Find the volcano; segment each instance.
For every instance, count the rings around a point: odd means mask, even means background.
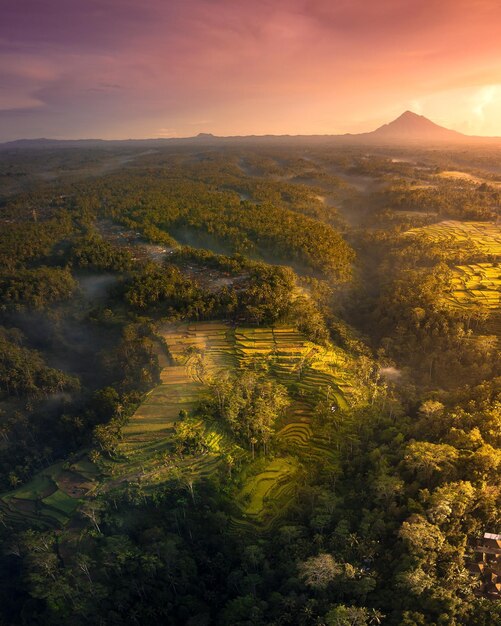
[[[467,136],[461,133],[443,127],[436,124],[427,118],[407,110],[395,120],[378,128],[374,131],[365,135],[373,139],[395,142],[401,142],[405,143],[410,142],[454,142],[467,140]]]

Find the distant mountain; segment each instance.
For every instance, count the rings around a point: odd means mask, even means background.
[[[37,149],[117,147],[127,148],[131,147],[152,148],[167,146],[191,144],[216,146],[222,144],[236,144],[240,143],[289,145],[294,144],[315,144],[380,145],[391,144],[395,145],[418,144],[426,145],[447,144],[458,144],[501,143],[501,137],[483,137],[466,135],[440,126],[423,116],[407,111],[394,120],[369,133],[334,135],[261,135],[239,136],[217,136],[210,133],[199,133],[196,137],[174,138],[111,140],[89,139],[81,140],[23,139],[0,144],[0,150]]]
[[[386,140],[405,143],[412,142],[456,142],[471,139],[463,134],[440,126],[425,117],[409,111],[406,111],[393,121],[378,128],[374,132],[364,134],[378,140]]]

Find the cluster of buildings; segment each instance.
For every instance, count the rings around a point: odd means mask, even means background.
[[[490,599],[497,600],[501,598],[501,534],[495,534],[486,532],[474,548],[476,556],[476,560],[469,563],[468,568],[470,572],[478,575],[481,581],[481,585],[478,590],[479,594]]]

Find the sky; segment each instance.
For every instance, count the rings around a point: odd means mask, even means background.
[[[106,139],[192,136],[204,131],[220,135],[272,134],[331,134],[369,131],[410,109],[442,125],[469,134],[501,136],[501,1],[491,0],[0,0],[0,141],[33,137]]]

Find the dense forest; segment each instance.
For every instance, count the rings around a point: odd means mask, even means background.
[[[217,146],[198,143],[145,150],[135,147],[3,149],[0,156],[0,625],[164,624],[198,626],[490,625],[501,622],[500,590],[491,584],[500,560],[482,574],[475,573],[476,547],[485,534],[501,535],[501,259],[499,154],[491,148],[437,150],[317,145],[232,144]]]

